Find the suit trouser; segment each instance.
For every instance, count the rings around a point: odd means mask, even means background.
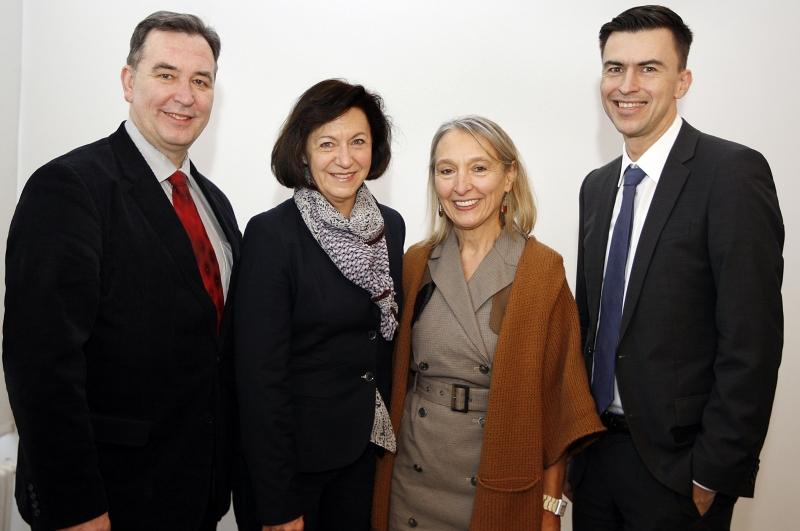
[[[354,462],[344,467],[323,472],[309,473],[299,473],[295,479],[295,485],[300,494],[303,513],[305,531],[368,531],[370,527],[371,506],[376,462],[376,446],[369,442],[362,455]],[[260,531],[262,527],[259,521],[253,494],[250,490],[235,497],[236,519],[240,531]]]
[[[659,482],[649,471],[640,457],[628,432],[608,432],[584,451],[585,468],[578,484],[574,486],[573,531],[729,531],[735,498],[718,493],[713,504],[704,516],[700,515],[691,497],[677,493]]]

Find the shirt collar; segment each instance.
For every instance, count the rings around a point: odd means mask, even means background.
[[[166,180],[179,168],[188,178],[190,175],[190,160],[187,154],[180,167],[176,168],[173,162],[166,156],[145,139],[131,119],[125,121],[125,127],[126,131],[135,145],[142,155],[149,167],[160,183]]]
[[[657,184],[664,167],[667,159],[681,128],[683,121],[679,115],[676,115],[674,121],[664,134],[651,146],[642,155],[635,163],[630,158],[624,145],[622,151],[622,162],[618,186],[622,185],[624,172],[630,164],[634,164],[642,169],[648,177],[652,179]]]

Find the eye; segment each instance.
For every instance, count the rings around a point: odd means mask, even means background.
[[[656,67],[652,66],[643,66],[641,70],[642,70],[643,73],[653,73],[657,71]]]
[[[623,72],[622,67],[618,66],[611,66],[606,69],[606,73],[609,74],[619,74]]]
[[[473,167],[473,172],[480,174],[488,171],[488,168],[484,165],[476,165],[474,166]]]
[[[437,175],[440,175],[446,177],[452,176],[455,172],[452,168],[446,167],[442,168],[437,169]]]
[[[202,78],[196,78],[192,80],[192,83],[200,87],[208,87],[211,85],[210,84],[206,79]]]
[[[334,143],[330,141],[327,141],[320,143],[319,148],[325,150],[333,149],[334,145]]]
[[[355,138],[352,142],[353,145],[364,145],[366,144],[366,140],[362,138],[357,138],[356,140]]]
[[[173,75],[169,73],[164,72],[162,73],[157,74],[157,77],[164,80],[170,80],[174,78],[174,76]]]

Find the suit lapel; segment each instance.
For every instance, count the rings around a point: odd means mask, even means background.
[[[151,226],[153,231],[163,243],[167,253],[171,256],[182,276],[191,287],[192,292],[197,296],[199,302],[207,306],[211,316],[216,316],[216,311],[210,298],[204,288],[190,240],[161,186],[133,142],[125,131],[124,124],[110,137],[112,149],[119,160],[124,179],[130,184],[129,191]]]
[[[620,341],[624,336],[639,298],[647,271],[662,230],[669,217],[690,173],[684,163],[693,157],[700,132],[684,122],[662,172],[642,229],[630,275],[626,292],[620,331]]]
[[[193,163],[190,163],[191,167],[191,173],[211,207],[216,218],[222,229],[227,240],[231,247],[233,258],[233,262],[236,263],[239,255],[239,230],[235,219],[230,216],[221,196],[211,187],[207,178],[198,172]]]
[[[610,225],[616,197],[621,167],[621,157],[608,166],[606,172],[601,176],[598,189],[586,191],[590,193],[597,194],[597,198],[586,198],[587,202],[596,201],[597,207],[589,214],[590,218],[586,219],[587,229],[583,244],[585,249],[585,261],[584,268],[586,279],[588,307],[593,318],[592,322],[596,323],[599,312],[601,292],[604,274],[605,260]]]

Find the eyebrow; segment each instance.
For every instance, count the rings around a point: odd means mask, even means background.
[[[168,63],[162,62],[156,64],[152,67],[152,71],[165,70],[174,71],[178,71],[177,67]],[[213,81],[213,76],[210,72],[206,71],[198,71],[193,75],[198,75],[206,78],[211,81]]]
[[[495,160],[490,157],[486,156],[478,156],[466,160],[467,164],[471,164],[477,162],[492,162]],[[436,161],[436,165],[443,164],[451,164],[456,165],[456,163],[450,159],[440,159]]]
[[[647,60],[638,62],[635,66],[644,66],[653,65],[664,66],[664,63],[662,61],[655,59],[649,59]],[[615,66],[625,66],[624,62],[609,60],[603,63],[604,67]]]

